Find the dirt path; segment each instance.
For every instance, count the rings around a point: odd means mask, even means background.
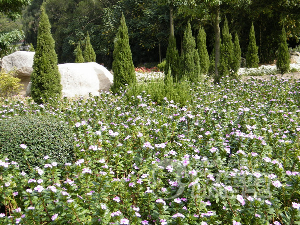
[[[247,80],[251,78],[263,80],[270,80],[272,76],[276,76],[284,79],[291,79],[300,80],[300,72],[295,72],[293,73],[289,73],[282,75],[281,74],[271,75],[255,76],[243,76],[242,79],[243,81]]]

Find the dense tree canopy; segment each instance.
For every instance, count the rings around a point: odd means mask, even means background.
[[[146,62],[158,62],[165,58],[170,33],[176,37],[177,48],[181,54],[184,29],[188,21],[190,21],[194,37],[197,33],[201,25],[207,34],[207,43],[209,55],[214,49],[215,67],[216,73],[220,59],[220,46],[222,33],[220,28],[223,24],[226,16],[230,32],[239,36],[242,55],[245,59],[249,38],[249,32],[252,22],[257,29],[256,38],[261,62],[272,62],[275,58],[282,26],[286,29],[288,44],[294,47],[298,45],[300,22],[300,0],[212,0],[208,1],[199,0],[91,0],[47,0],[45,6],[49,14],[49,19],[52,26],[52,33],[56,43],[59,63],[74,62],[75,58],[74,51],[79,41],[84,41],[87,31],[90,35],[91,43],[97,56],[97,62],[101,63],[110,68],[112,64],[113,42],[120,23],[119,19],[123,12],[127,20],[128,31],[134,64],[139,65]],[[27,43],[33,43],[36,47],[36,40],[38,24],[39,10],[43,0],[33,0],[23,13],[23,28],[25,32],[25,39]],[[0,12],[10,13],[8,9],[1,6],[5,2],[16,3],[9,6],[12,13],[16,7],[26,5],[30,0],[0,1]]]

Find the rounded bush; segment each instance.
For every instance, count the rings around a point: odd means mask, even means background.
[[[8,119],[0,120],[0,155],[8,157],[10,161],[15,161],[19,163],[21,170],[29,171],[29,167],[33,167],[44,165],[44,156],[48,155],[52,160],[58,163],[72,162],[74,158],[74,139],[71,128],[58,119],[50,116],[27,115],[25,116],[16,116]]]

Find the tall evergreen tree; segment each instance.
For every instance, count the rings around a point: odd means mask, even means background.
[[[253,22],[250,30],[249,41],[248,50],[246,56],[246,66],[249,68],[256,68],[258,67],[259,59],[258,52],[258,48],[256,44],[255,32]]]
[[[229,28],[227,18],[225,18],[225,20],[222,32],[222,42],[220,48],[220,63],[218,69],[218,76],[215,75],[214,80],[215,83],[218,83],[222,77],[229,76],[227,75],[232,75],[234,58],[232,36],[229,31]]]
[[[206,40],[206,35],[205,30],[201,27],[199,30],[199,32],[197,38],[197,44],[198,52],[200,60],[200,73],[203,74],[207,74],[208,72],[209,67],[210,63],[209,56],[207,49]]]
[[[92,46],[90,40],[89,34],[87,32],[87,36],[85,42],[84,58],[85,62],[96,62],[96,55]]]
[[[282,29],[282,33],[280,36],[280,41],[278,49],[278,55],[276,65],[277,69],[279,70],[282,75],[290,70],[290,56],[286,39],[286,33],[284,27]]]
[[[75,63],[84,63],[84,59],[82,53],[81,47],[80,44],[81,46],[80,42],[79,42],[75,51]]]
[[[190,23],[189,22],[184,33],[182,50],[183,50],[181,58],[181,72],[182,76],[187,78],[191,81],[193,82],[197,81],[200,75],[200,65],[198,52],[196,49],[196,43],[194,37],[193,37]],[[199,60],[195,60],[195,56],[197,59]]]
[[[52,98],[61,96],[62,87],[61,82],[61,76],[58,69],[57,62],[57,56],[55,50],[55,43],[52,37],[51,32],[51,26],[47,15],[42,4],[41,9],[41,13],[38,32],[36,52],[35,53],[33,67],[33,72],[31,76],[31,80],[32,84],[31,89],[31,94],[34,101],[40,104],[47,102]]]
[[[176,45],[176,40],[174,36],[170,34],[168,46],[166,54],[166,64],[164,70],[165,76],[166,78],[170,71],[171,76],[173,77],[173,81],[178,81],[179,79],[179,54]]]
[[[240,70],[241,60],[241,50],[239,40],[238,34],[236,32],[234,42],[234,51],[233,68],[234,74],[237,75],[239,68]]]
[[[134,84],[136,83],[136,79],[135,70],[132,59],[132,55],[129,43],[128,31],[124,15],[122,13],[121,22],[116,37],[114,44],[113,61],[112,67],[114,79],[114,83],[112,87],[112,91],[115,93],[119,91],[120,87],[124,86],[126,84],[131,85],[129,84]]]

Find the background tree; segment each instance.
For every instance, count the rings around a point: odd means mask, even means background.
[[[290,56],[288,46],[286,40],[286,33],[284,28],[282,28],[282,33],[280,36],[280,41],[278,49],[278,55],[276,65],[277,69],[279,70],[282,75],[290,70]]]
[[[188,23],[183,37],[183,44],[182,49],[183,51],[181,57],[181,76],[186,78],[193,82],[197,81],[199,77],[200,73],[200,65],[198,52],[196,49],[196,43],[194,37],[193,37],[190,23]]]
[[[77,45],[77,47],[75,51],[75,63],[84,63],[85,61],[82,54],[81,46],[80,41]]]
[[[200,61],[200,73],[203,74],[207,74],[209,67],[210,62],[209,57],[209,55],[207,49],[206,39],[206,35],[205,31],[203,27],[200,27],[199,32],[197,38],[197,47],[199,55]]]
[[[241,48],[240,46],[238,34],[236,32],[234,40],[234,51],[233,51],[234,53],[233,64],[232,68],[234,73],[234,76],[237,76],[238,70],[240,69],[241,61]]]
[[[134,84],[136,83],[136,79],[134,66],[133,64],[131,51],[129,43],[128,31],[124,15],[122,13],[121,22],[118,32],[116,36],[114,47],[113,58],[114,60],[112,66],[114,79],[114,83],[112,87],[112,91],[115,93],[119,91],[119,89],[127,84],[129,85]]]
[[[254,25],[252,24],[250,31],[249,37],[249,41],[248,50],[246,56],[246,66],[249,68],[256,68],[258,67],[259,59],[258,52],[258,48],[256,44],[256,40],[255,35]]]
[[[30,4],[31,0],[1,0],[0,3],[0,13],[3,13],[9,16],[10,18],[15,19],[20,16],[21,12],[23,7],[29,4]]]
[[[169,44],[167,49],[166,58],[166,64],[164,70],[165,75],[169,74],[170,73],[173,78],[173,81],[179,81],[179,72],[180,74],[179,65],[179,54],[176,45],[176,40],[174,36],[172,35],[170,35],[169,40]]]
[[[84,57],[85,62],[96,62],[96,55],[90,41],[90,38],[88,32],[87,35],[85,42],[85,48],[83,57]]]
[[[43,6],[41,8],[41,15],[39,25],[37,43],[33,66],[33,72],[31,76],[31,83],[32,81],[31,90],[31,95],[35,102],[39,103],[43,103],[48,102],[51,98],[60,97],[62,89],[61,82],[61,78],[60,74],[58,70],[57,61],[57,56],[55,50],[55,43],[53,37],[52,39],[50,22]]]

